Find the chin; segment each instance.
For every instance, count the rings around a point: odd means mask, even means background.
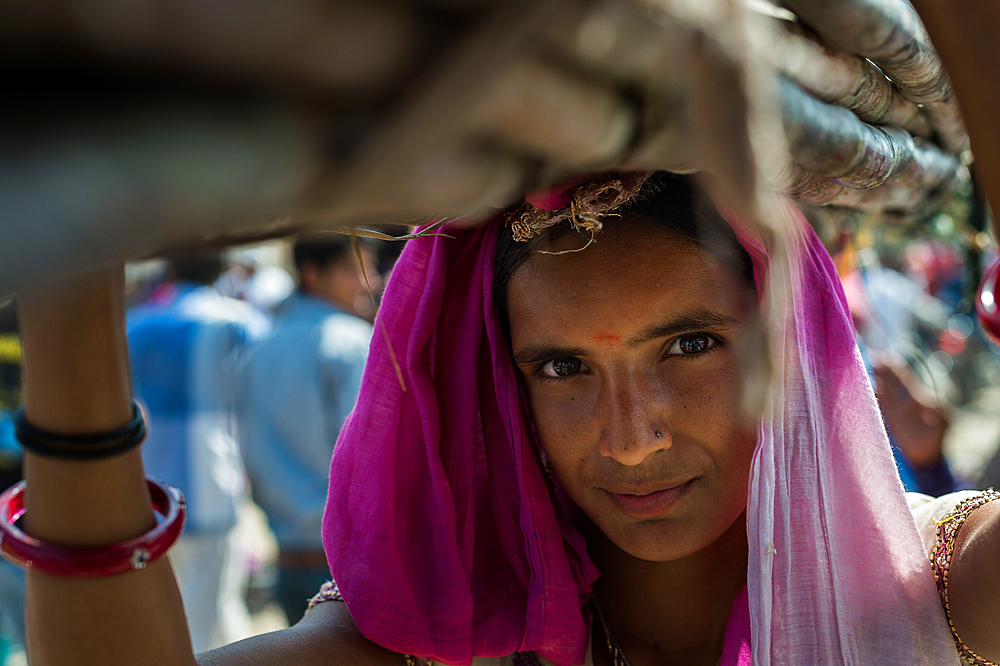
[[[720,535],[709,535],[682,525],[670,524],[675,521],[662,519],[631,525],[617,531],[614,537],[607,535],[615,546],[634,558],[651,562],[665,562],[679,560],[694,554],[711,544]]]
[[[745,510],[745,504],[726,512],[725,516],[698,516],[654,519],[643,521],[630,521],[626,518],[614,525],[605,525],[606,529],[598,527],[609,541],[616,547],[632,557],[649,562],[662,562],[677,561],[696,554],[712,546],[727,536],[746,540],[745,520],[741,520]]]

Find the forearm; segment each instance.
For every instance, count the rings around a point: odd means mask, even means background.
[[[1000,27],[1000,4],[992,0],[913,0],[948,71],[967,126],[975,159],[975,167],[979,181],[994,211],[1000,210],[1000,132],[998,128],[997,113],[1000,108],[1000,52],[996,43],[997,32]]]
[[[75,280],[76,293],[68,293],[64,284],[59,290],[20,295],[20,325],[24,343],[25,417],[33,426],[54,432],[72,434],[108,431],[125,423],[131,416],[130,387],[119,269]],[[154,653],[158,664],[194,664],[179,594],[169,564],[163,559],[138,572],[109,577],[69,578],[29,572],[26,619],[29,655],[33,666],[76,664],[145,664]],[[25,454],[25,477],[27,482],[25,530],[44,541],[67,546],[105,545],[137,536],[155,525],[138,448],[100,461],[77,462]]]

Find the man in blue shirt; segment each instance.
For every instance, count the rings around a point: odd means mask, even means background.
[[[244,638],[252,633],[245,601],[246,565],[236,537],[237,510],[245,495],[245,476],[237,431],[238,374],[251,346],[268,334],[269,325],[265,317],[248,304],[222,295],[211,285],[222,271],[221,257],[213,254],[178,258],[171,263],[169,279],[159,286],[148,300],[129,311],[127,324],[133,384],[137,399],[145,406],[149,433],[141,451],[147,473],[180,488],[188,502],[188,521],[183,535],[169,554],[178,578],[195,650],[204,651]]]
[[[265,512],[279,545],[278,596],[291,624],[303,615],[308,600],[330,576],[320,536],[333,448],[342,425],[356,402],[373,329],[369,321],[373,316],[368,286],[376,293],[382,284],[374,269],[376,258],[369,246],[362,246],[361,253],[368,278],[367,285],[348,238],[340,235],[328,234],[299,238],[294,247],[294,259],[299,275],[299,289],[277,308],[274,334],[254,352],[246,368],[245,384],[247,395],[245,454],[255,500]]]

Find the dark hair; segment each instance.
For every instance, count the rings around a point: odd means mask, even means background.
[[[615,212],[623,216],[639,217],[651,220],[677,236],[694,241],[704,251],[708,253],[736,275],[753,285],[753,269],[751,258],[739,243],[734,232],[704,192],[696,185],[691,177],[658,171],[649,178],[638,195]],[[573,230],[569,224],[560,223],[542,232],[527,242],[514,241],[510,228],[503,228],[495,250],[493,267],[494,277],[492,293],[505,335],[510,338],[507,305],[507,294],[510,281],[515,271],[534,251]],[[616,224],[613,216],[607,224]]]
[[[170,277],[175,280],[192,282],[203,285],[211,285],[223,272],[225,265],[221,253],[214,251],[208,252],[177,255],[168,257]]]
[[[327,233],[325,234],[313,234],[302,236],[296,239],[293,248],[293,260],[297,270],[306,264],[314,264],[319,268],[324,268],[331,263],[339,260],[349,254],[351,250],[350,237],[341,234]]]
[[[344,234],[330,232],[326,233],[313,233],[300,236],[295,240],[293,247],[293,262],[298,270],[305,264],[313,264],[321,269],[352,254],[351,238]],[[378,255],[383,241],[360,236],[358,240],[361,247],[369,250]]]

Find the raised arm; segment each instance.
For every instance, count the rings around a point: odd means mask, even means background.
[[[28,571],[27,638],[31,666],[111,666],[155,663],[161,666],[229,665],[252,666],[356,664],[403,664],[402,657],[381,650],[360,636],[341,603],[331,602],[320,606],[295,628],[252,639],[202,656],[198,661],[193,654],[179,592],[168,561],[165,557],[138,571],[119,575],[88,578],[55,576]],[[20,321],[24,351],[26,421],[36,428],[62,434],[81,434],[113,431],[131,418],[131,394],[123,309],[121,268],[76,278],[71,282],[20,296]],[[38,539],[63,546],[101,546],[129,539],[148,531],[155,523],[138,447],[99,461],[82,462],[25,453],[26,502],[25,531]]]
[[[123,274],[120,268],[85,276],[67,284],[20,295],[19,321],[23,339],[26,421],[39,429],[66,434],[98,433],[116,429],[131,418],[131,394],[123,309]],[[26,621],[29,657],[34,666],[147,663],[151,654],[159,655],[159,663],[172,666],[195,665],[180,597],[168,560],[164,558],[137,572],[110,577],[72,578],[28,572]],[[155,523],[138,447],[125,453],[98,461],[71,461],[25,453],[26,505],[25,530],[37,539],[66,546],[99,546],[126,540],[148,531]]]

